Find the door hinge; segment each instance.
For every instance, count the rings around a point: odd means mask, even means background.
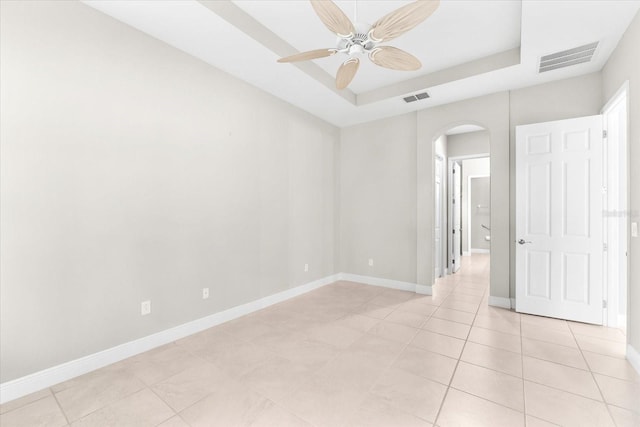
[[[603,251],[608,251],[608,245],[607,243],[603,243]]]
[[[452,264],[455,264],[455,259],[453,259],[452,262]],[[451,254],[454,256],[455,256],[455,254]]]
[[[602,308],[607,308],[607,302],[608,301],[604,300],[602,302]]]
[[[452,233],[455,234],[455,230],[456,229],[452,230]]]
[[[452,172],[454,175],[456,173],[455,169],[453,169]]]
[[[606,138],[608,137],[608,133],[607,130],[603,130],[602,133],[603,138],[607,139]]]

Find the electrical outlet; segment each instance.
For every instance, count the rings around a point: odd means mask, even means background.
[[[309,271],[309,266],[308,264],[304,264],[304,271],[307,272]]]
[[[150,300],[146,300],[148,301],[143,301],[141,304],[141,315],[143,316],[147,315],[151,313],[151,304]]]
[[[369,259],[368,261],[368,265],[372,267],[374,264],[374,263],[373,259]]]
[[[209,288],[203,288],[202,291],[202,299],[208,299],[209,297]]]

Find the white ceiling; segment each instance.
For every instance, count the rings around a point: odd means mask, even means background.
[[[245,0],[231,2],[202,0],[84,0],[87,4],[325,120],[341,127],[505,90],[513,89],[584,74],[600,70],[640,7],[640,0],[626,1],[607,0],[531,1],[506,0],[492,1],[441,0],[440,6],[432,16],[415,29],[386,44],[404,49],[418,57],[423,63],[422,69],[414,72],[392,71],[375,66],[366,59],[348,90],[338,91],[333,87],[333,77],[341,61],[338,55],[297,65],[276,63],[279,57],[306,50],[335,47],[336,38],[321,24],[307,0]],[[544,55],[594,42],[601,42],[591,62],[541,74],[537,73],[539,58]],[[357,0],[358,22],[372,23],[385,14],[409,2],[405,0],[385,1]],[[430,99],[406,104],[401,97],[427,89]],[[354,22],[355,1],[336,1]]]

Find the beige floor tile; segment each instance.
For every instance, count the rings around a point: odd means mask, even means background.
[[[376,381],[386,369],[390,363],[386,361],[382,362],[378,359],[363,359],[358,355],[344,352],[331,361],[313,376],[320,379],[331,382],[335,385],[348,389],[358,390],[364,393],[373,386]]]
[[[103,427],[113,426],[126,427],[130,426],[133,427],[156,426],[174,416],[175,414],[168,406],[149,389],[144,389],[132,395],[120,400],[92,413],[73,423],[74,427]]]
[[[519,335],[515,335],[473,326],[469,335],[469,341],[517,353],[521,353],[521,339]]]
[[[596,400],[601,400],[601,396],[597,386],[590,372],[542,360],[524,356],[523,358],[524,378],[534,382],[584,396]]]
[[[460,323],[447,320],[439,319],[431,317],[423,326],[423,329],[461,339],[466,339],[470,330],[470,326]]]
[[[461,361],[456,370],[451,386],[457,389],[508,407],[518,411],[524,412],[523,382],[522,378],[516,377],[490,369],[471,364]]]
[[[52,396],[51,390],[47,388],[20,398],[4,403],[0,405],[0,415],[5,413],[41,399],[47,397]]]
[[[427,304],[421,300],[411,300],[398,306],[395,311],[403,311],[413,313],[427,317],[431,316],[437,309],[436,305]]]
[[[443,427],[464,426],[485,427],[516,427],[525,425],[524,414],[522,413],[475,396],[453,389],[449,389],[440,414],[437,421],[437,425]]]
[[[405,344],[390,340],[374,335],[366,334],[341,353],[361,360],[375,363],[380,366],[387,366],[393,362],[398,356],[405,346]]]
[[[519,354],[471,342],[467,342],[461,357],[461,360],[477,365],[492,369],[515,376],[522,377],[522,356]]]
[[[312,368],[318,369],[325,365],[329,361],[340,351],[331,345],[307,339],[279,343],[278,347],[272,347],[273,352],[278,355],[294,362],[299,363]]]
[[[381,320],[387,317],[390,313],[394,311],[394,307],[389,307],[381,305],[375,304],[370,302],[357,308],[354,313],[363,315],[371,317],[377,319]]]
[[[522,337],[525,338],[534,339],[540,341],[548,342],[569,347],[578,348],[577,344],[571,332],[549,329],[537,325],[533,325],[529,323],[521,323]]]
[[[422,315],[396,309],[384,319],[386,320],[384,321],[396,323],[414,328],[418,328],[423,325],[429,316]]]
[[[205,359],[213,363],[218,367],[231,376],[236,378],[259,365],[263,363],[267,360],[276,357],[276,354],[264,347],[247,342],[238,342],[238,343],[219,348],[207,355]]]
[[[457,364],[457,360],[449,357],[428,351],[423,350],[409,345],[398,357],[393,366],[404,371],[447,385],[448,386]]]
[[[378,323],[379,320],[374,318],[357,314],[351,314],[337,321],[339,325],[353,329],[362,332],[366,332]]]
[[[200,359],[192,355],[183,347],[174,344],[170,344],[141,354],[125,360],[120,363],[127,372],[134,375],[148,385],[152,385],[158,382],[184,370],[200,362]]]
[[[440,305],[441,307],[453,309],[472,313],[476,313],[479,307],[480,302],[474,303],[470,302],[451,299],[451,297],[449,297]]]
[[[401,370],[392,368],[382,375],[377,384],[372,388],[371,393],[383,399],[384,402],[401,410],[430,422],[434,422],[440,406],[445,394],[447,387],[441,384]]]
[[[380,322],[368,331],[368,334],[377,335],[377,336],[404,344],[408,343],[415,337],[419,330],[418,329],[390,322],[385,320]]]
[[[640,414],[621,408],[612,405],[608,405],[609,410],[615,422],[617,427],[636,427],[640,426]]]
[[[291,392],[291,390],[299,387],[308,377],[312,371],[304,365],[292,362],[281,357],[277,357],[269,360],[244,374],[237,380],[242,384],[266,397],[271,400],[278,401]]]
[[[55,393],[56,398],[70,422],[75,421],[107,405],[139,391],[145,387],[144,383],[134,376],[127,373],[104,368],[53,387],[60,387],[60,391]]]
[[[640,383],[631,382],[598,374],[593,374],[607,403],[627,409],[640,414]]]
[[[525,323],[544,328],[549,329],[557,330],[566,332],[570,332],[568,322],[562,319],[551,318],[549,317],[539,316],[527,314],[522,314],[520,318],[522,323]]]
[[[368,395],[361,405],[348,419],[344,426],[349,427],[429,427],[433,425],[422,419],[400,410],[389,404],[381,397],[374,395]]]
[[[512,320],[508,319],[491,316],[477,315],[474,321],[473,326],[492,330],[500,332],[520,336],[520,322],[516,320]]]
[[[267,410],[275,404],[260,395],[234,382],[228,382],[211,394],[178,414],[192,427],[200,427],[250,425],[258,419]]]
[[[520,320],[520,313],[507,309],[499,307],[490,306],[486,304],[481,304],[477,314],[485,316],[503,318],[501,319],[509,320],[513,322],[516,322]]]
[[[313,427],[313,426],[286,410],[276,405],[273,405],[261,412],[255,420],[249,424],[252,427]]]
[[[238,340],[247,341],[252,341],[255,339],[270,333],[278,329],[261,322],[257,322],[249,317],[241,317],[239,318],[215,327],[219,332],[223,332]]]
[[[580,350],[573,348],[545,342],[523,338],[522,343],[523,354],[527,356],[533,357],[565,365],[585,370],[589,370]]]
[[[181,417],[177,415],[158,425],[158,427],[189,427],[188,425]]]
[[[171,377],[152,386],[152,390],[165,402],[174,410],[178,412],[190,406],[210,393],[214,391],[221,384],[231,379],[224,371],[211,363],[203,361],[193,367]]]
[[[568,427],[610,427],[614,425],[604,403],[560,390],[527,381],[525,381],[525,402],[527,414],[531,415],[556,424]]]
[[[59,427],[67,425],[67,421],[56,401],[53,396],[50,395],[39,400],[33,401],[4,413],[0,415],[0,425],[3,427],[34,427],[38,426],[47,427]]]
[[[584,335],[574,334],[579,346],[582,350],[620,358],[625,358],[626,352],[626,345],[624,342],[620,342],[602,339]]]
[[[460,356],[465,342],[464,340],[424,330],[420,330],[409,345],[458,359]]]
[[[195,355],[205,355],[226,345],[238,343],[240,340],[216,327],[213,327],[201,332],[176,341],[176,345],[185,349]]]
[[[433,313],[433,317],[471,325],[473,322],[475,315],[476,314],[457,310],[455,310],[441,307],[437,311]]]
[[[609,328],[602,326],[572,322],[568,322],[570,329],[576,334],[590,336],[597,338],[621,342],[626,342],[625,334],[619,329]]]
[[[527,415],[526,418],[526,426],[529,427],[556,427],[559,425],[546,421],[542,420],[538,418]]]
[[[298,389],[293,390],[291,394],[278,404],[302,419],[316,427],[328,427],[339,426],[362,402],[366,394],[366,390],[350,387],[344,387],[344,384],[325,377],[315,377]]]
[[[591,370],[597,373],[633,382],[640,382],[640,376],[627,360],[585,351],[582,352]]]

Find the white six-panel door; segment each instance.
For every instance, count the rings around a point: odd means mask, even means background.
[[[603,308],[603,281],[602,272],[603,250],[602,227],[603,223],[602,150],[602,116],[585,117],[516,127],[516,311],[521,312],[598,324],[602,324]]]

